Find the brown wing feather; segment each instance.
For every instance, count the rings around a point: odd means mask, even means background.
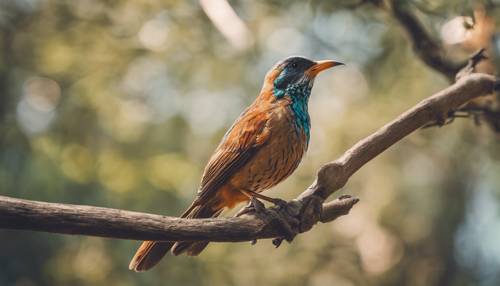
[[[251,159],[258,150],[267,140],[270,134],[268,123],[269,119],[268,113],[260,109],[254,109],[250,107],[240,117],[233,125],[226,134],[205,168],[197,198],[193,204],[199,204],[213,197],[215,193],[235,172]]]

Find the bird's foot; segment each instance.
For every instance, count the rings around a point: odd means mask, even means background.
[[[237,217],[249,214],[254,214],[265,218],[270,220],[280,231],[284,235],[281,237],[273,239],[273,244],[277,247],[279,247],[284,239],[288,242],[291,242],[298,233],[297,229],[300,223],[299,220],[292,215],[287,211],[288,204],[286,201],[279,199],[273,199],[272,203],[273,203],[277,206],[266,210],[263,203],[256,198],[251,196],[249,204],[236,213]],[[256,240],[252,240],[252,244],[256,244]]]
[[[289,205],[286,201],[279,199],[273,199],[273,203],[277,206],[275,208],[271,208],[270,211],[272,211],[273,219],[277,228],[279,228],[283,234],[283,236],[273,239],[272,243],[277,249],[285,239],[288,243],[292,242],[296,235],[299,233],[298,230],[300,222],[294,215],[294,211],[290,211]]]
[[[280,209],[285,210],[287,206],[287,201],[277,198],[272,198],[271,202]]]
[[[284,235],[280,237],[274,238],[272,241],[273,245],[277,248],[282,244],[283,240],[285,240],[290,243],[291,242],[292,242],[295,237],[298,233],[296,229],[299,223],[297,219],[293,218],[291,219],[293,219],[292,224],[290,221],[288,215],[285,219],[280,213],[276,218],[276,225],[281,231]],[[294,224],[295,228],[291,226]]]
[[[279,237],[274,239],[273,238],[272,243],[275,247],[276,248],[278,248],[282,243],[284,239],[284,237]]]
[[[260,201],[254,197],[251,197],[249,203],[244,207],[237,212],[235,216],[238,217],[242,216],[246,214],[254,214],[265,213],[266,211],[265,205]]]
[[[284,235],[276,238],[272,240],[273,245],[277,248],[282,244],[283,240],[285,240],[290,243],[299,232],[298,230],[300,225],[300,220],[295,217],[294,214],[293,208],[289,208],[287,203],[283,200],[284,204],[278,203],[276,208],[276,212],[278,215],[277,222]]]

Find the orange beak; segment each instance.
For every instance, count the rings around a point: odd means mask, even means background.
[[[330,60],[320,60],[322,61],[317,61],[316,64],[309,68],[305,73],[307,75],[312,78],[313,77],[314,77],[322,71],[332,67],[340,65],[344,65],[343,63]]]

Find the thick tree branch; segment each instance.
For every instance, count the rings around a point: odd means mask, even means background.
[[[499,88],[499,83],[494,76],[482,74],[472,74],[464,76],[453,85],[424,100],[372,134],[357,143],[337,160],[326,164],[320,168],[314,183],[295,200],[288,203],[285,209],[270,208],[274,215],[264,216],[247,216],[232,218],[190,220],[128,211],[96,207],[48,203],[16,199],[0,196],[0,228],[29,230],[68,234],[75,234],[139,240],[152,240],[175,241],[179,240],[200,241],[244,241],[265,238],[279,237],[283,235],[276,223],[276,214],[299,222],[290,224],[298,232],[309,231],[317,221],[328,222],[347,213],[358,200],[349,196],[343,196],[331,202],[323,203],[330,195],[344,186],[352,175],[365,164],[414,131],[434,121],[443,122],[448,114],[474,98],[486,95]]]
[[[376,132],[360,141],[347,151],[340,158],[321,167],[316,182],[305,192],[300,197],[306,197],[313,194],[324,199],[328,198],[334,191],[343,187],[352,174],[368,162],[397,142],[414,131],[433,121],[443,122],[450,111],[458,108],[472,99],[489,94],[497,88],[498,83],[494,76],[483,74],[471,74],[463,78],[451,86],[422,101],[418,104],[398,117],[394,120],[381,128]]]
[[[192,240],[207,240],[219,242],[227,242],[248,241],[263,238],[270,238],[280,236],[278,231],[267,217],[248,216],[228,218],[206,219],[186,219],[100,207],[53,203],[25,200],[0,196],[0,228],[38,231],[54,233],[83,235],[136,240],[161,240],[165,241]],[[331,221],[342,215],[347,214],[352,207],[359,200],[348,196],[344,196],[324,205],[321,220],[325,222]]]

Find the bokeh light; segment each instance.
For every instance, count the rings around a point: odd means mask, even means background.
[[[184,1],[13,0],[0,2],[0,195],[45,201],[91,205],[177,216],[190,204],[197,190],[205,164],[230,125],[259,93],[265,73],[278,61],[292,55],[302,55],[316,60],[331,59],[347,64],[318,75],[309,103],[312,126],[308,151],[295,173],[266,194],[286,199],[294,198],[312,183],[319,166],[338,157],[346,150],[424,98],[450,85],[447,78],[424,63],[405,30],[385,4],[395,1],[236,1],[218,0]],[[352,286],[357,285],[466,285],[495,286],[500,284],[500,215],[499,140],[488,125],[461,118],[441,128],[418,130],[360,169],[337,195],[348,194],[361,198],[350,214],[328,224],[319,225],[277,249],[266,239],[256,243],[212,243],[200,257],[168,256],[153,271],[138,275],[126,269],[138,243],[130,241],[0,230],[0,285],[318,285]],[[443,55],[459,62],[478,49],[486,46],[489,59],[478,71],[496,74],[500,44],[496,23],[500,15],[498,1],[408,1],[404,1],[433,39],[443,47]]]

